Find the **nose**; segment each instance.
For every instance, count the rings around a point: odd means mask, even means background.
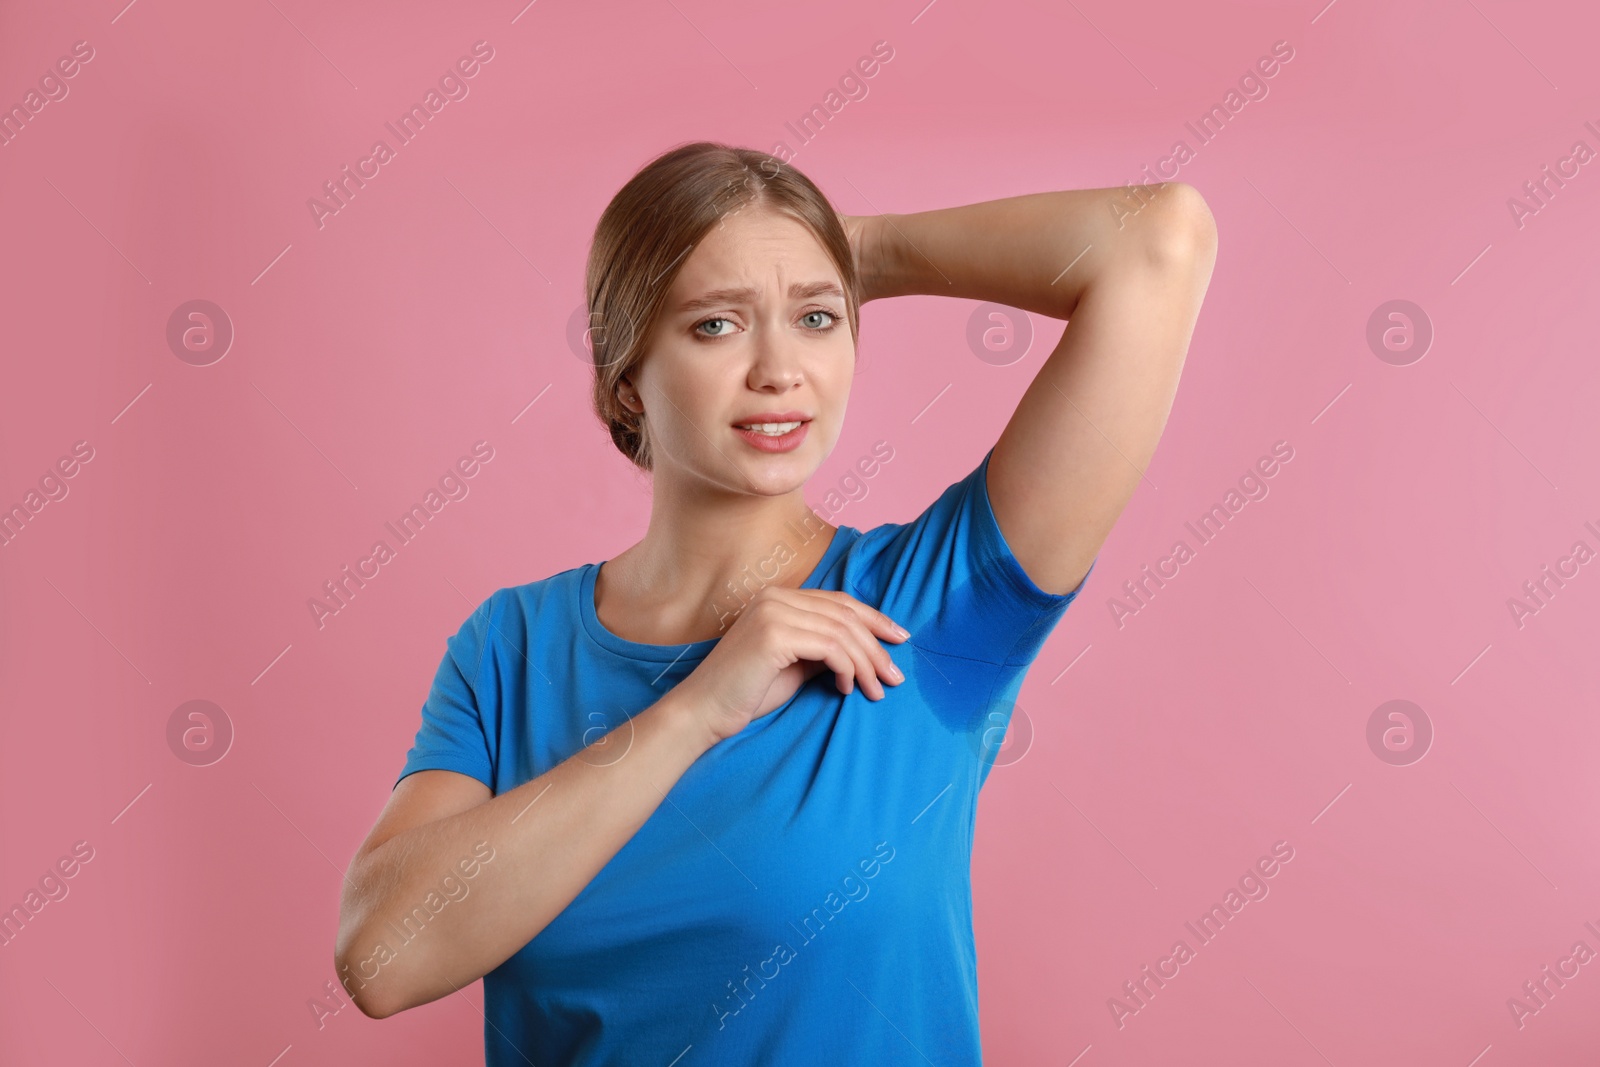
[[[787,392],[804,382],[803,349],[799,339],[792,337],[780,326],[769,326],[764,323],[756,332],[752,347],[754,355],[748,378],[748,386],[756,391],[780,394]]]

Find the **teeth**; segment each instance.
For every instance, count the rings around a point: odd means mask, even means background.
[[[755,424],[747,424],[739,428],[753,430],[769,436],[780,436],[798,427],[802,424],[798,422]]]

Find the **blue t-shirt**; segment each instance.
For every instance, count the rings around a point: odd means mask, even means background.
[[[969,867],[976,806],[1026,671],[1076,594],[1046,594],[1028,578],[999,531],[987,492],[988,452],[975,471],[951,486],[913,522],[860,530],[842,525],[803,588],[843,590],[907,627],[911,640],[883,645],[906,677],[880,702],[838,692],[831,668],[808,680],[786,704],[709,749],[683,774],[642,827],[542,932],[484,978],[487,1066],[798,1064],[840,1063],[967,1065],[981,1062]],[[660,699],[704,659],[717,639],[667,646],[632,643],[603,628],[593,607],[597,564],[585,564],[542,580],[499,590],[474,611],[447,646],[401,777],[422,769],[446,769],[477,778],[498,795],[542,774]],[[773,556],[784,561],[821,530],[798,530]]]

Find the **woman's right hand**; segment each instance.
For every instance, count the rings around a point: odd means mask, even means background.
[[[869,699],[882,699],[885,694],[880,678],[895,686],[905,679],[879,641],[903,642],[910,636],[882,613],[842,591],[765,587],[759,591],[699,666],[674,689],[706,724],[715,742],[736,734],[754,719],[770,713],[790,699],[803,683],[825,668],[833,670],[839,691],[849,695],[858,684]]]

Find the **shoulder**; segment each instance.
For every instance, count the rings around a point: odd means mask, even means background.
[[[576,587],[582,584],[586,573],[595,564],[581,564],[539,579],[520,584],[502,587],[491,595],[486,603],[494,603],[499,611],[516,611],[540,606],[564,596],[569,596]]]
[[[479,602],[462,623],[451,645],[458,641],[467,642],[469,647],[479,650],[492,644],[495,637],[520,641],[537,620],[560,624],[573,614],[577,599],[575,590],[582,582],[587,565],[580,565],[534,581],[501,587]]]

